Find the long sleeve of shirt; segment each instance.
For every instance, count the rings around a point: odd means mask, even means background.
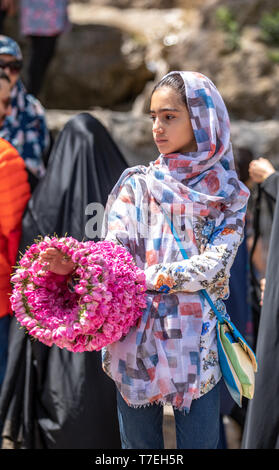
[[[202,253],[180,261],[176,261],[172,263],[152,265],[145,270],[148,288],[151,289],[160,290],[165,286],[172,291],[177,291],[194,292],[203,289],[208,289],[212,292],[218,292],[221,297],[225,296],[227,292],[227,286],[229,278],[230,269],[233,263],[238,247],[242,240],[242,229],[234,230],[225,220],[221,225],[216,228],[209,240]]]
[[[224,210],[224,212],[218,225],[214,227],[202,252],[194,255],[187,259],[176,260],[168,262],[164,259],[159,259],[159,262],[145,263],[143,267],[146,277],[148,290],[169,291],[195,292],[205,288],[211,293],[215,293],[219,297],[225,298],[228,293],[228,285],[230,269],[234,260],[239,245],[243,239],[246,208],[238,209],[237,200]],[[133,254],[136,262],[138,261],[137,257],[139,243],[143,241],[139,236],[135,243],[131,234],[140,232],[139,223],[140,218],[136,206],[135,195],[133,191],[133,187],[127,180],[117,198],[111,205],[107,220],[107,226],[108,230],[106,239],[122,244]],[[177,245],[172,235],[172,244]],[[136,244],[136,253],[133,252]],[[146,248],[146,241],[143,249]],[[154,257],[154,261],[159,258]],[[203,224],[206,225],[206,219]]]

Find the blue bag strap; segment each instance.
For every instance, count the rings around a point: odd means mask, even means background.
[[[170,227],[176,241],[178,245],[182,255],[185,259],[189,259],[188,255],[187,254],[179,237],[175,227],[172,221],[161,206],[160,207]],[[205,297],[220,323],[224,323],[224,321],[223,317],[218,310],[215,305],[211,298],[205,289],[201,289],[200,293]]]

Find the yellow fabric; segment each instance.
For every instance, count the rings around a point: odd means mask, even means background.
[[[229,327],[225,323],[220,330],[221,337],[223,345],[228,355],[240,382],[242,387],[242,394],[247,398],[252,399],[254,395],[255,381],[255,376],[253,364],[248,354],[243,348],[239,342],[231,342],[229,338],[225,335],[230,333]]]

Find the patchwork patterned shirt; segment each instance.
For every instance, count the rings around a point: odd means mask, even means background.
[[[219,380],[221,375],[218,358],[215,327],[216,323],[215,315],[198,291],[205,288],[217,304],[219,309],[226,315],[224,304],[220,299],[228,296],[229,271],[243,234],[243,224],[233,227],[225,217],[216,227],[216,221],[211,217],[191,216],[192,231],[188,228],[183,232],[183,225],[187,226],[189,217],[181,218],[180,235],[183,243],[188,243],[191,236],[191,249],[186,249],[190,260],[184,260],[163,213],[148,190],[145,174],[136,173],[125,179],[119,190],[118,196],[107,212],[105,226],[107,234],[106,239],[124,245],[133,256],[137,265],[145,271],[148,283],[147,306],[138,325],[131,330],[125,338],[103,350],[104,369],[115,382],[124,399],[132,406],[140,406],[152,403],[168,403],[179,409],[189,410],[193,399],[198,398],[212,389]],[[245,210],[239,217],[244,221]],[[159,292],[167,287],[168,293]],[[161,202],[164,203],[164,194]]]

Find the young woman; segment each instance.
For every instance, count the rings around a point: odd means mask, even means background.
[[[147,306],[137,326],[131,329],[126,337],[106,348],[103,355],[103,368],[115,382],[118,390],[118,413],[123,448],[160,449],[164,448],[162,427],[163,405],[167,403],[173,405],[176,424],[177,448],[216,448],[219,434],[219,382],[221,375],[218,359],[215,328],[216,316],[198,291],[206,289],[220,310],[226,311],[221,299],[228,296],[228,281],[231,267],[239,245],[242,241],[246,207],[249,191],[236,175],[230,140],[229,119],[225,105],[215,85],[204,75],[194,72],[171,72],[159,82],[152,93],[150,115],[153,122],[153,137],[160,153],[159,158],[147,167],[138,166],[125,171],[111,193],[107,204],[103,226],[105,238],[125,246],[133,256],[137,265],[145,271],[148,286]],[[173,221],[189,260],[184,259],[167,221],[166,215]],[[49,269],[55,270],[62,266],[54,249],[42,257],[49,262]],[[70,272],[73,267],[70,261],[68,265],[63,264],[63,272]]]

